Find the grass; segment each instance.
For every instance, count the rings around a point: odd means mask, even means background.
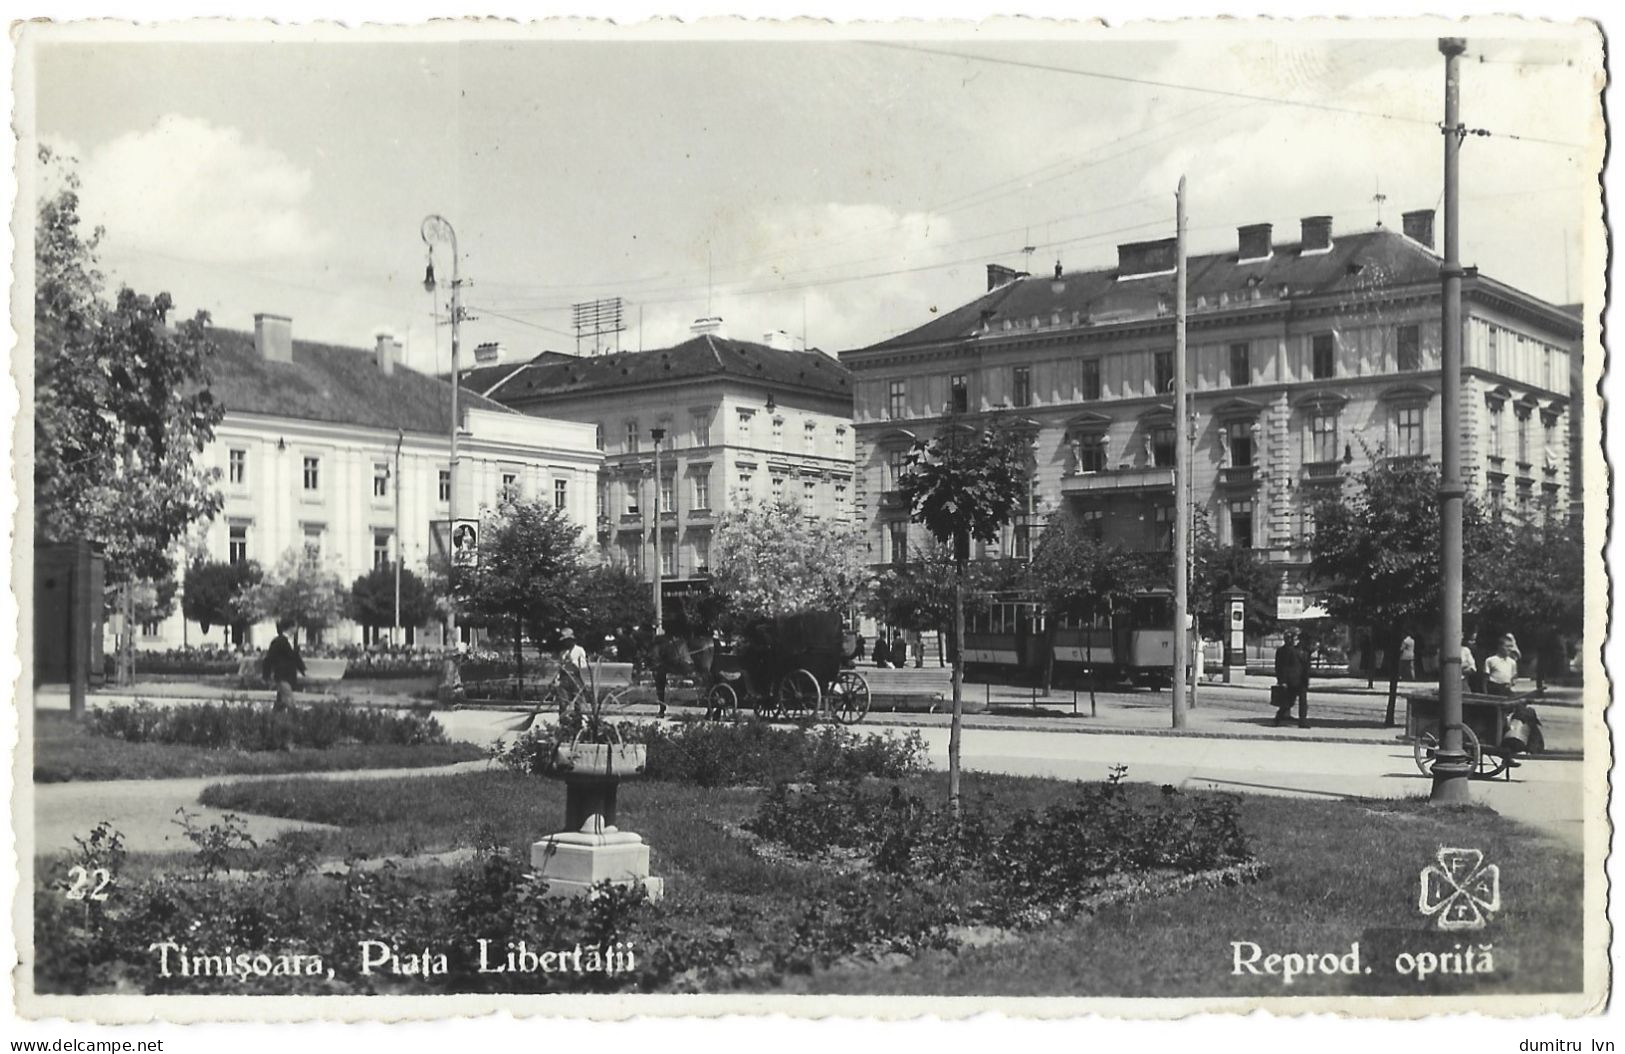
[[[1270,867],[1264,879],[1240,886],[1206,888],[1104,908],[1092,916],[1023,933],[1015,940],[949,952],[923,951],[902,962],[850,962],[775,976],[777,990],[861,994],[1149,996],[1268,996],[1412,994],[1423,990],[1391,968],[1394,950],[1435,948],[1438,939],[1416,907],[1419,873],[1442,845],[1476,847],[1501,869],[1503,911],[1472,942],[1494,944],[1497,972],[1468,979],[1472,991],[1558,992],[1581,988],[1582,862],[1579,855],[1485,809],[1438,810],[1419,802],[1329,801],[1243,796],[1239,814],[1256,856]],[[551,781],[496,771],[437,778],[342,782],[290,779],[209,788],[202,800],[216,807],[331,823],[343,830],[300,834],[322,856],[411,854],[492,842],[522,851],[563,820],[563,786]],[[627,782],[621,790],[619,826],[642,833],[652,844],[653,872],[668,879],[666,910],[709,918],[748,948],[754,931],[787,925],[797,898],[828,895],[827,872],[761,859],[718,827],[753,815],[760,792]],[[1301,977],[1289,988],[1275,978],[1232,974],[1232,941],[1254,941],[1270,952],[1345,952],[1360,941],[1371,975]],[[1038,808],[1069,795],[1075,785],[1064,781],[967,774],[966,794],[992,794],[1009,809]],[[922,796],[945,795],[945,776],[933,774],[898,781]]]
[[[34,778],[36,783],[129,779],[143,779],[337,771],[356,769],[428,767],[481,758],[485,753],[471,743],[406,745],[387,744],[371,745],[341,744],[325,750],[251,751],[221,750],[189,746],[130,742],[90,732],[62,711],[36,711],[34,734]]]

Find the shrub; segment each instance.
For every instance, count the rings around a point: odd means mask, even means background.
[[[354,706],[343,703],[295,706],[281,712],[248,702],[203,703],[158,707],[140,699],[133,705],[98,708],[90,711],[88,725],[95,733],[135,743],[179,744],[211,749],[258,751],[304,748],[326,749],[340,743],[415,745],[447,742],[443,731],[433,717],[424,714]]]
[[[927,752],[918,730],[898,738],[890,734],[860,736],[836,725],[807,728],[777,728],[764,722],[746,721],[734,724],[688,720],[671,727],[625,723],[615,726],[623,741],[645,743],[648,747],[646,778],[709,787],[851,780],[867,776],[895,779],[925,771]],[[516,772],[544,773],[560,734],[552,725],[541,725],[493,751],[493,758]]]

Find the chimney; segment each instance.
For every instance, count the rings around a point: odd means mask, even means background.
[[[710,316],[697,319],[691,324],[691,333],[698,335],[709,335],[722,336],[723,319],[719,316]]]
[[[255,313],[255,349],[265,362],[293,363],[290,317],[266,313]]]
[[[1404,235],[1419,243],[1430,250],[1434,248],[1434,210],[1428,209],[1402,213],[1402,225]]]
[[[502,356],[501,345],[497,342],[486,342],[477,345],[474,351],[474,358],[477,365],[490,365],[498,363]]]
[[[986,265],[987,277],[987,291],[991,291],[1018,278],[1023,277],[1023,273],[1009,267],[994,263],[990,263]]]
[[[1118,279],[1143,275],[1175,271],[1177,263],[1177,242],[1173,237],[1159,240],[1118,245],[1119,260]]]
[[[381,332],[376,335],[376,361],[381,373],[387,376],[392,375],[400,359],[401,344],[389,332]]]
[[[786,331],[781,329],[763,334],[761,343],[771,348],[790,351],[805,350],[804,348],[798,348],[798,339]]]
[[[1238,227],[1238,260],[1244,262],[1268,259],[1272,254],[1272,225],[1268,223],[1260,223]]]
[[[1332,216],[1315,216],[1302,218],[1302,244],[1301,249],[1303,253],[1325,252],[1332,248]]]

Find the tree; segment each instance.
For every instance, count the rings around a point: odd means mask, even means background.
[[[1029,497],[1031,445],[1028,435],[995,424],[971,437],[948,416],[941,431],[928,442],[916,442],[906,458],[907,469],[896,484],[914,522],[922,524],[939,544],[951,546],[954,568],[954,640],[964,640],[964,593],[972,539],[992,543]],[[952,677],[952,713],[949,748],[949,799],[954,816],[959,816],[960,761],[963,703],[963,649],[955,648]]]
[[[205,636],[213,626],[237,627],[245,623],[244,613],[237,604],[237,599],[245,589],[262,581],[263,573],[255,562],[230,563],[195,559],[187,568],[184,580],[183,616],[189,620],[198,622]]]
[[[206,334],[206,312],[170,328],[168,316],[173,304],[167,292],[150,298],[123,287],[109,305],[94,258],[103,230],[82,231],[76,174],[44,146],[38,154],[43,182],[57,189],[38,204],[35,252],[35,515],[39,540],[56,543],[84,537],[103,546],[109,583],[119,587],[122,630],[118,678],[124,684],[133,678],[133,628],[137,616],[134,583],[174,581],[173,544],[199,519],[212,517],[222,505],[214,471],[195,463],[225,412],[208,392],[208,365],[215,351]]]
[[[1198,623],[1222,634],[1228,629],[1228,610],[1223,598],[1225,593],[1238,590],[1246,593],[1244,623],[1246,634],[1255,639],[1275,626],[1276,603],[1279,587],[1279,577],[1257,558],[1256,551],[1248,547],[1220,546],[1204,513],[1199,512],[1193,524],[1193,571],[1190,588],[1190,608]]]
[[[650,584],[621,564],[599,564],[585,569],[580,580],[580,597],[577,603],[580,612],[575,629],[582,644],[597,652],[605,639],[614,635],[623,627],[632,627],[653,622],[653,604]]]
[[[1437,624],[1440,618],[1440,522],[1437,469],[1429,462],[1413,459],[1390,459],[1376,456],[1368,468],[1353,478],[1353,493],[1330,492],[1315,503],[1310,569],[1328,614],[1354,625],[1367,625],[1384,634],[1389,656],[1397,655],[1403,637]],[[1464,504],[1464,595],[1470,595],[1477,587],[1490,534],[1475,502],[1470,499]],[[1386,724],[1394,725],[1398,674],[1397,663],[1391,663]],[[1455,647],[1457,642],[1444,641],[1440,647]]]
[[[950,547],[939,545],[924,548],[925,557],[887,568],[881,572],[868,592],[864,607],[866,614],[888,625],[916,631],[935,630],[948,642],[948,655],[956,654],[958,645],[953,635],[956,570]],[[1003,561],[980,561],[967,566],[965,609],[969,614],[986,607],[991,594],[1023,587],[1022,576]]]
[[[321,632],[344,617],[346,592],[338,575],[325,567],[301,546],[285,551],[273,568],[258,580],[245,585],[236,596],[234,603],[238,618],[248,621],[271,621],[277,624],[288,623],[307,632]]]
[[[396,626],[396,568],[392,562],[378,565],[352,582],[347,603],[347,612],[350,619],[361,625],[378,628]],[[409,569],[402,567],[399,578],[400,592],[399,618],[401,626],[422,626],[435,614],[434,600],[422,579]]]
[[[582,583],[585,551],[579,526],[549,501],[512,501],[503,504],[484,529],[475,566],[453,566],[450,582],[451,593],[459,609],[473,623],[503,629],[512,636],[519,695],[523,693],[523,642],[527,632],[540,646],[582,615]]]
[[[1049,614],[1048,667],[1046,675],[1046,689],[1053,675],[1054,631],[1059,615],[1094,620],[1102,614],[1113,617],[1120,599],[1141,585],[1142,566],[1119,546],[1099,540],[1089,525],[1066,510],[1050,519],[1035,548],[1029,571],[1031,593],[1041,600]],[[1095,703],[1095,683],[1092,654],[1085,657],[1090,667],[1089,690],[1091,705]],[[1092,647],[1093,633],[1086,634],[1086,646]]]
[[[854,605],[872,576],[864,557],[865,545],[861,528],[808,517],[798,504],[787,502],[749,502],[721,516],[711,551],[711,587],[728,598],[732,613],[743,619],[768,618],[804,611],[845,611]]]
[[[1489,519],[1484,532],[1489,541],[1476,558],[1484,568],[1469,599],[1480,633],[1479,639],[1496,639],[1506,631],[1517,635],[1526,652],[1532,648],[1538,661],[1538,682],[1544,683],[1553,667],[1562,668],[1568,659],[1564,641],[1577,639],[1584,630],[1584,540],[1574,524],[1555,518],[1514,523],[1496,517]]]

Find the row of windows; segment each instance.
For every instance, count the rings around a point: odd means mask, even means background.
[[[1515,419],[1516,462],[1526,465],[1531,464],[1531,420],[1533,416],[1533,407],[1515,404],[1511,409]],[[1503,420],[1505,409],[1500,401],[1490,400],[1486,406],[1487,428],[1487,453],[1490,458],[1504,459]],[[1552,462],[1561,444],[1557,433],[1557,418],[1553,415],[1543,415],[1542,421],[1545,460]]]
[[[1337,342],[1334,333],[1313,334],[1310,343],[1310,371],[1313,379],[1331,379],[1337,376]],[[1420,370],[1422,362],[1420,325],[1411,324],[1398,327],[1396,362],[1398,370],[1409,373]],[[1245,387],[1255,382],[1251,342],[1235,342],[1228,346],[1228,382],[1230,387]],[[1102,399],[1101,367],[1099,355],[1081,359],[1077,398],[1083,402]],[[1009,366],[1010,405],[1017,408],[1030,407],[1033,402],[1032,367],[1024,365]],[[1174,356],[1171,350],[1150,351],[1153,389],[1158,392],[1172,391],[1174,383]],[[888,419],[902,419],[908,417],[909,381],[903,378],[887,381],[886,414]],[[968,374],[954,374],[949,377],[949,411],[963,413],[970,411],[970,390]]]
[[[712,441],[712,415],[693,414],[690,420],[690,436],[694,448],[710,447]],[[642,434],[638,419],[627,419],[621,453],[637,453],[641,452]],[[738,410],[736,440],[737,445],[751,445],[755,410]],[[817,422],[809,420],[802,423],[802,443],[806,453],[816,453],[819,432]],[[659,444],[660,451],[676,450],[677,434],[668,419],[662,419],[656,428],[664,432]],[[785,416],[775,415],[769,420],[774,449],[784,449]],[[847,436],[847,426],[838,425],[834,428],[835,456],[844,455]],[[595,431],[596,448],[601,451],[606,449],[605,425],[597,424]]]
[[[708,531],[694,532],[688,546],[689,566],[680,569],[678,565],[678,549],[674,535],[662,536],[659,554],[662,577],[674,577],[682,571],[703,575],[709,573],[710,536]],[[620,547],[621,560],[629,570],[637,574],[643,573],[647,546],[640,542],[625,542]]]
[[[228,452],[228,483],[235,488],[245,488],[248,484],[248,450],[241,448],[230,448]],[[312,455],[302,456],[301,475],[302,491],[309,493],[318,493],[322,490],[323,466],[321,457]],[[373,461],[372,496],[378,499],[389,498],[393,473],[388,461]],[[449,469],[439,469],[437,495],[440,502],[449,502],[451,493],[451,478]],[[504,486],[516,477],[511,474],[504,474]]]
[[[232,564],[244,564],[250,559],[249,546],[250,529],[248,524],[235,523],[228,526],[228,562]],[[306,523],[302,528],[301,544],[306,560],[313,565],[320,564],[323,557],[326,534],[326,526]],[[370,532],[372,547],[372,567],[388,566],[393,558],[393,530],[375,529]]]
[[[711,476],[708,470],[689,473],[691,510],[711,510]],[[675,513],[676,485],[674,474],[662,477],[660,489],[660,512]],[[624,488],[624,515],[639,515],[641,487],[635,485]],[[770,476],[771,494],[774,501],[786,501],[794,492],[787,489],[785,476],[775,474]],[[817,498],[817,480],[802,479],[799,498],[806,504],[814,504]],[[601,519],[609,515],[609,486],[600,484],[598,500],[598,514]],[[848,483],[837,480],[833,485],[833,498],[837,505],[844,505],[848,495]],[[749,493],[754,483],[754,473],[742,470],[738,475],[738,486]]]

